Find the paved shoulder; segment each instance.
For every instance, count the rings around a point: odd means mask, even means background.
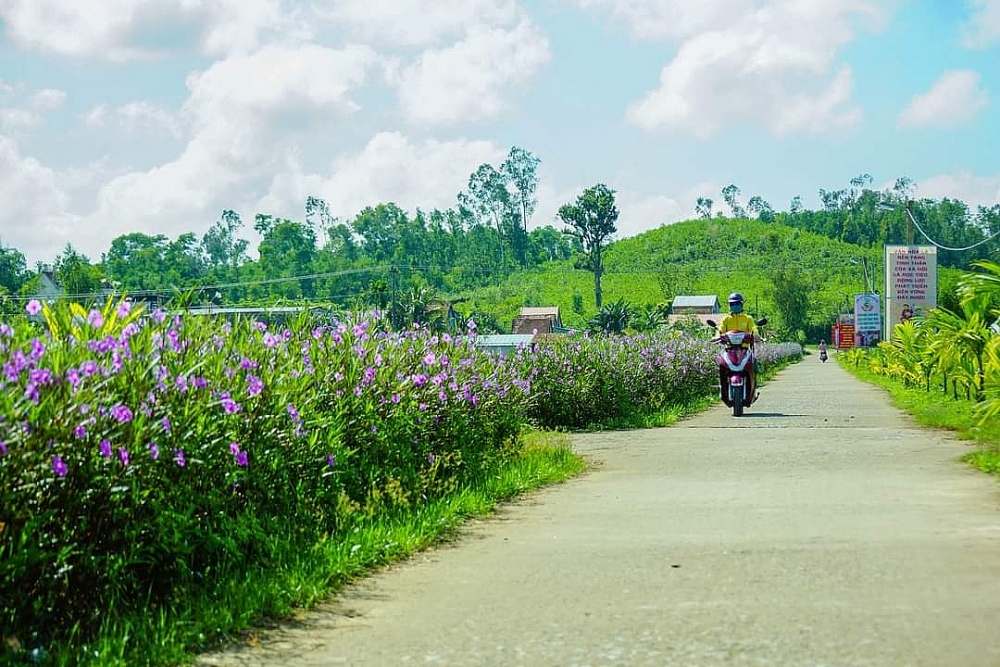
[[[275,632],[259,647],[205,656],[203,664],[226,665],[683,665],[927,665],[1000,666],[1000,486],[956,460],[964,446],[935,432],[921,429],[889,404],[881,390],[860,383],[834,364],[808,358],[765,386],[760,401],[738,420],[720,406],[668,429],[577,436],[574,444],[597,463],[594,472],[504,509],[497,517],[471,526],[457,543],[425,554],[353,586],[296,625]]]

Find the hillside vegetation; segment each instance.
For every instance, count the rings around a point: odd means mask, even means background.
[[[717,295],[723,305],[729,292],[742,291],[751,313],[768,317],[777,331],[788,328],[775,300],[777,290],[799,290],[808,301],[805,333],[810,340],[827,334],[838,313],[852,307],[854,294],[865,291],[864,260],[876,290],[881,291],[882,275],[881,249],[858,246],[774,222],[720,218],[677,223],[614,242],[606,251],[603,284],[605,304],[621,298],[636,307],[668,303],[678,294]],[[477,290],[469,294],[468,309],[492,313],[502,325],[508,326],[522,305],[559,305],[564,325],[583,328],[595,313],[593,273],[575,268],[573,260],[552,261],[536,269],[515,273],[500,286]],[[938,278],[941,299],[948,300],[959,272],[941,267]]]

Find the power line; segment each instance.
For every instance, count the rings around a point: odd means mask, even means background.
[[[911,221],[918,230],[930,244],[940,249],[949,251],[962,252],[974,249],[989,242],[1000,235],[1000,230],[994,233],[988,237],[972,245],[960,248],[956,248],[943,245],[934,240],[925,232],[907,206],[905,210]]]

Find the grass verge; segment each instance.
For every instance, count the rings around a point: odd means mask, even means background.
[[[970,441],[978,445],[978,449],[961,457],[966,462],[985,472],[1000,476],[1000,423],[993,422],[978,426],[973,414],[976,403],[962,398],[957,399],[934,390],[929,392],[921,388],[909,387],[898,381],[876,374],[865,368],[848,363],[838,354],[839,364],[860,379],[885,389],[893,399],[895,405],[911,414],[920,425],[952,431],[958,439]]]
[[[465,519],[490,513],[500,503],[528,491],[563,481],[585,470],[584,459],[572,452],[567,434],[528,431],[521,453],[464,488],[412,510],[361,521],[340,535],[330,536],[313,545],[281,544],[274,546],[276,556],[270,568],[237,573],[209,582],[197,597],[178,600],[171,607],[128,617],[108,617],[102,628],[101,638],[90,646],[70,641],[53,654],[20,653],[17,664],[86,665],[116,666],[190,664],[197,653],[237,641],[254,641],[255,631],[266,619],[288,619],[296,609],[308,608],[349,581],[386,564],[403,559],[418,551],[452,536]]]

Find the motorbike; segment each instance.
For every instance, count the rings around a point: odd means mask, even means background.
[[[825,363],[827,361],[828,357],[827,351],[824,349],[820,351],[819,359],[820,357],[821,362]]]
[[[755,368],[754,340],[752,334],[742,331],[729,331],[720,334],[711,340],[724,344],[724,349],[717,357],[720,369],[720,397],[726,405],[732,408],[733,416],[738,417],[742,416],[745,408],[753,404],[756,399],[756,387],[751,387],[751,369]],[[766,317],[756,321],[758,328],[768,323]],[[708,319],[707,324],[715,329],[718,325],[714,321]],[[743,346],[749,342],[748,348]]]

